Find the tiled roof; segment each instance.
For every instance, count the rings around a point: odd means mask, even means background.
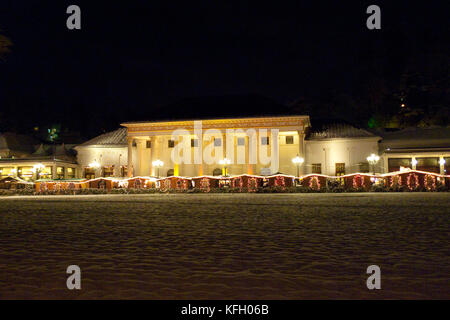
[[[6,132],[4,133],[0,134],[0,149],[8,149],[12,151],[20,151],[30,153],[34,152],[34,145],[38,144],[37,140],[31,137],[25,135]]]
[[[383,139],[380,145],[381,149],[408,148],[450,148],[450,127],[431,127],[429,128],[408,128],[401,130],[388,132],[386,131],[378,133]]]
[[[114,131],[108,132],[98,136],[80,145],[81,146],[106,145],[104,146],[113,145],[127,145],[127,139],[126,141],[127,133],[127,128],[121,128]]]
[[[323,139],[344,138],[352,138],[371,137],[375,137],[375,135],[366,130],[359,128],[344,122],[338,121],[313,121],[311,129],[307,136],[307,140],[319,140]]]

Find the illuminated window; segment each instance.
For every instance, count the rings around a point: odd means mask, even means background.
[[[85,167],[84,177],[87,179],[94,179],[95,177],[95,169],[93,168],[87,167],[86,169]]]
[[[2,178],[10,176],[14,176],[15,174],[14,168],[12,167],[2,167],[4,168],[0,168],[0,177]]]
[[[102,169],[102,176],[105,177],[113,177],[114,175],[114,166],[104,166]]]
[[[68,179],[72,179],[75,178],[75,168],[68,167],[67,170],[67,177]]]
[[[240,146],[245,146],[245,138],[239,137],[241,138],[237,138],[237,145]]]
[[[345,175],[345,163],[335,163],[336,174],[334,175],[339,176]]]
[[[261,137],[261,145],[269,145],[269,137]]]
[[[222,139],[218,138],[214,138],[214,146],[216,147],[220,147],[222,144]]]
[[[168,140],[168,148],[174,148],[175,142],[174,140]]]
[[[26,167],[19,167],[17,171],[17,176],[25,180],[30,180],[32,179],[34,174],[33,168],[32,166]],[[39,178],[47,178],[51,178],[51,167],[45,167],[47,168],[43,169],[39,172],[41,173]],[[46,173],[45,169],[49,169],[50,171],[50,176],[48,177],[46,174]]]
[[[321,163],[315,163],[317,164],[312,164],[312,173],[315,174],[319,174],[323,173],[321,171]]]
[[[341,176],[345,175],[345,163],[335,163],[335,175],[337,176]],[[344,184],[344,179],[342,178],[338,178],[338,181],[342,184]]]
[[[294,144],[294,137],[292,136],[286,136],[286,144]]]
[[[57,179],[64,179],[64,167],[57,167],[57,173],[56,171]]]

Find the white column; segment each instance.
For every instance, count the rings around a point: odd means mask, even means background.
[[[299,169],[300,175],[303,175],[307,173],[306,171],[307,163],[305,148],[304,135],[304,130],[302,129],[303,130],[298,130],[299,146],[298,153],[299,151],[299,157],[302,157],[304,160],[303,164],[300,167],[300,171]]]
[[[135,173],[135,175],[140,176],[144,176],[147,174],[144,172],[145,166],[144,162],[145,160],[144,150],[145,146],[145,140],[141,139],[137,139],[139,140],[136,140],[137,150],[137,154],[138,162],[137,169]]]
[[[279,172],[279,131],[278,129],[275,129],[271,130],[271,174],[275,174],[275,173]]]
[[[128,151],[127,168],[127,173],[128,177],[132,177],[133,176],[132,159],[132,154],[133,138],[131,137],[127,137],[128,145]]]

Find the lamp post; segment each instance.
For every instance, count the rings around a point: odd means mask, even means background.
[[[227,165],[231,164],[231,160],[230,160],[226,158],[225,158],[221,160],[220,159],[219,164],[223,165],[224,172],[224,176],[228,176],[227,169]]]
[[[375,166],[378,161],[379,161],[380,157],[378,155],[372,154],[366,158],[369,164],[372,165],[373,171],[375,175]]]
[[[300,157],[297,155],[296,157],[292,159],[292,161],[297,167],[297,177],[299,177],[299,173],[300,165],[304,162],[304,158]]]
[[[159,179],[159,168],[163,166],[164,165],[163,161],[162,161],[158,159],[158,160],[153,161],[152,164],[153,166],[157,168],[157,176]]]

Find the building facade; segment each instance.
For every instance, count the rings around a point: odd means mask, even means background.
[[[0,135],[0,178],[15,177],[30,181],[40,179],[90,179],[100,177],[120,177],[143,176],[164,177],[168,176],[239,175],[243,174],[258,175],[270,175],[279,173],[293,176],[311,174],[338,176],[354,173],[387,173],[407,168],[444,174],[450,173],[450,128],[407,129],[393,132],[371,132],[340,121],[314,121],[312,125],[308,116],[281,116],[222,119],[124,123],[122,128],[101,135],[74,147],[62,145],[46,145],[25,136],[6,133]],[[374,165],[370,165],[366,158],[372,154],[380,155],[380,160]]]
[[[0,180],[9,177],[13,177],[28,181],[40,179],[74,179],[81,175],[75,154],[71,150],[71,146],[68,147],[63,144],[43,144],[33,138],[23,135],[12,133],[4,133],[0,135]]]
[[[105,176],[105,169],[113,167],[114,177],[135,176],[168,176],[235,175],[243,174],[266,175],[278,173],[291,175],[316,173],[330,175],[340,175],[358,172],[383,172],[382,166],[370,167],[366,159],[370,154],[378,154],[380,136],[341,122],[330,122],[316,123],[312,128],[309,116],[217,119],[198,121],[139,122],[123,123],[124,128],[99,136],[77,147],[78,159],[84,179],[92,177],[93,170],[91,164],[96,164],[95,177]],[[173,155],[180,144],[185,146],[181,153],[189,153],[190,162],[173,160]],[[202,159],[201,163],[194,161],[197,154],[204,156],[206,151],[214,159]],[[276,167],[263,159],[267,157],[276,159]],[[301,158],[305,161],[297,166],[292,160],[297,157]],[[220,162],[225,158],[231,162],[225,165]],[[155,166],[154,161],[159,161],[160,166]],[[174,134],[180,130],[180,135]]]

